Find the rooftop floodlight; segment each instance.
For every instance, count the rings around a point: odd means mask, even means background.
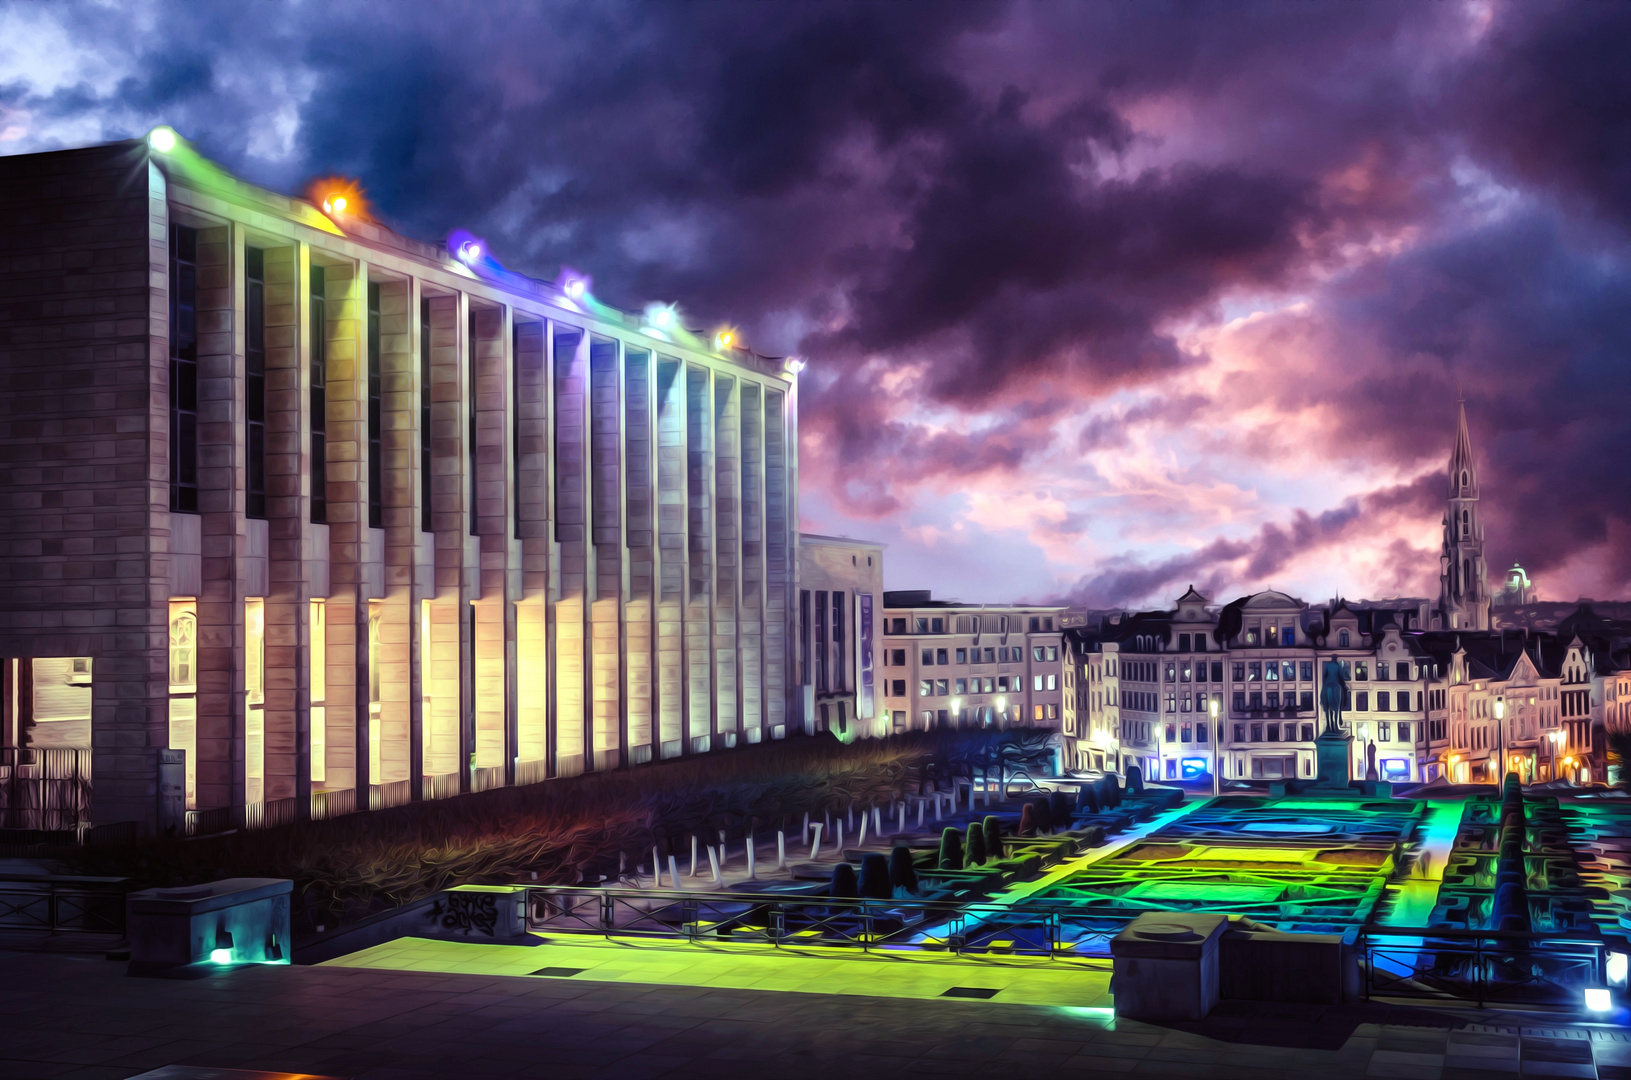
[[[338,213],[343,213],[346,209],[348,204],[345,195],[336,194],[324,200],[323,205],[324,211],[331,214]]]
[[[808,364],[805,360],[796,356],[786,358],[785,365],[789,372],[795,375],[803,371]]]
[[[481,259],[483,254],[482,245],[476,241],[466,241],[460,244],[457,252],[459,259],[467,264],[473,264]]]
[[[1612,1010],[1613,1006],[1611,994],[1607,988],[1593,987],[1584,989],[1584,1000],[1586,1009],[1593,1012],[1608,1012]]]
[[[645,315],[647,323],[660,330],[667,330],[675,324],[676,314],[673,305],[654,304],[647,307]]]
[[[586,282],[580,277],[569,277],[564,281],[563,290],[566,296],[574,300],[582,299],[586,291]]]
[[[160,126],[151,130],[147,138],[150,148],[161,153],[168,153],[175,149],[179,140],[175,131],[167,126]]]
[[[715,349],[721,351],[731,348],[735,340],[735,335],[732,330],[726,329],[716,333],[715,340]]]

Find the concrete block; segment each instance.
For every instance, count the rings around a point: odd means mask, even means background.
[[[1112,990],[1117,1015],[1142,1021],[1197,1020],[1207,1017],[1220,998],[1219,943],[1229,921],[1223,914],[1148,912],[1141,914],[1112,940],[1113,971]]]
[[[290,955],[290,897],[293,882],[285,879],[233,878],[192,887],[142,890],[127,897],[127,936],[130,942],[132,971],[177,968],[210,961],[222,963],[287,963]]]

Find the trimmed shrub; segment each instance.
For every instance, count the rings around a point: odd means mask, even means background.
[[[1000,822],[997,817],[989,815],[983,819],[982,828],[985,849],[988,860],[996,860],[1004,857],[1004,847]]]
[[[1033,818],[1037,835],[1051,833],[1055,825],[1046,799],[1036,799],[1030,804],[1033,808]]]
[[[879,853],[871,853],[863,856],[860,869],[858,893],[862,898],[889,899],[893,896],[889,858]]]
[[[1028,802],[1022,805],[1018,831],[1018,835],[1022,837],[1032,837],[1037,835],[1037,827],[1035,817],[1035,809],[1033,804]]]
[[[960,870],[964,868],[964,856],[961,832],[954,827],[946,827],[943,832],[939,851],[938,868],[944,870]]]
[[[916,894],[919,885],[911,849],[905,845],[895,845],[890,853],[888,867],[889,883],[893,889],[903,891],[908,894]]]
[[[1097,813],[1100,809],[1100,802],[1098,788],[1099,782],[1095,782],[1081,785],[1078,789],[1076,804],[1077,813]]]
[[[983,829],[979,823],[970,823],[967,830],[966,844],[967,864],[971,866],[982,865],[988,861],[988,856]]]
[[[1496,930],[1528,932],[1532,929],[1527,894],[1523,886],[1513,882],[1499,884],[1495,892],[1491,921]]]
[[[839,899],[853,899],[859,896],[857,879],[854,867],[849,862],[843,862],[838,864],[833,868],[829,893],[832,898]]]
[[[1048,797],[1050,816],[1055,827],[1062,828],[1068,824],[1071,818],[1069,802],[1062,791],[1054,791]]]
[[[1126,771],[1126,791],[1131,794],[1138,794],[1142,792],[1144,787],[1142,772],[1138,765],[1129,765]]]

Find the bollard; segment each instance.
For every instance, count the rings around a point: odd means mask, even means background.
[[[937,824],[942,821],[943,802],[942,793],[936,791],[934,794],[934,820]]]
[[[822,823],[814,823],[811,827],[814,833],[814,837],[810,851],[810,861],[816,861],[819,855],[821,843],[821,839],[823,827]]]
[[[917,805],[917,814],[916,825],[918,830],[922,829],[924,825],[925,801],[923,798],[919,798]]]
[[[868,816],[864,811],[861,817],[861,825],[857,840],[857,847],[865,847],[868,823]]]
[[[690,870],[688,876],[693,878],[697,876],[698,864],[698,839],[694,834],[691,838],[691,853]]]
[[[670,884],[673,889],[678,890],[681,888],[677,867],[677,856],[671,854],[668,858],[668,865],[670,876]]]
[[[719,832],[720,843],[719,846],[719,855],[722,866],[727,863],[726,839],[726,832],[722,828]]]
[[[653,851],[653,861],[654,887],[661,888],[662,861],[658,847],[654,844]]]
[[[778,830],[777,837],[777,869],[781,870],[786,868],[786,837],[784,831]]]
[[[846,808],[846,812],[845,822],[846,828],[853,829],[854,825],[853,802]]]
[[[836,833],[834,850],[841,859],[844,846],[845,829],[843,821],[839,820],[836,824]]]
[[[904,800],[898,804],[898,818],[899,820],[897,832],[903,834],[906,830],[906,804]]]
[[[755,880],[756,876],[754,839],[750,833],[746,840],[746,853],[747,875],[749,880]]]
[[[801,838],[801,843],[806,844],[810,843],[810,816],[807,810],[803,815],[803,822]]]
[[[708,856],[713,883],[716,885],[722,884],[722,880],[720,864],[718,856],[713,846],[709,845],[707,849]]]
[[[874,806],[872,809],[873,829],[875,837],[881,838],[883,835],[881,812],[881,807]]]

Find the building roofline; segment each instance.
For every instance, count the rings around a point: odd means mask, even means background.
[[[800,540],[812,540],[831,544],[882,549],[886,549],[888,545],[882,542],[862,540],[846,537],[837,537],[824,534],[805,532],[799,532]]]

